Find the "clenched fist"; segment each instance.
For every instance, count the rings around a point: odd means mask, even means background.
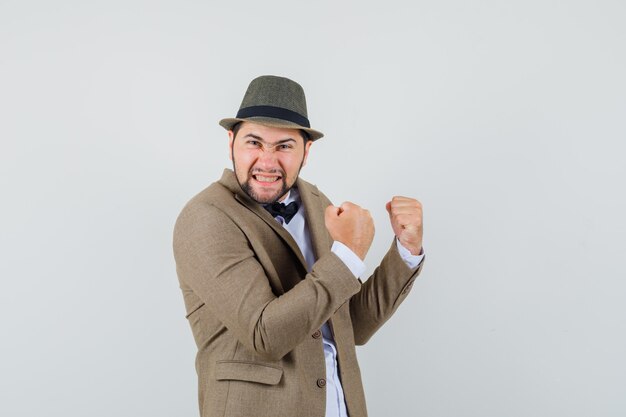
[[[392,227],[395,235],[398,239],[400,243],[414,255],[419,255],[421,251],[422,247],[423,228],[422,205],[418,200],[406,197],[394,196],[391,201],[387,203],[386,208],[389,214]]]
[[[331,205],[326,208],[325,215],[325,224],[333,240],[340,242],[347,246],[363,261],[371,245],[375,232],[374,223],[369,211],[364,209],[357,205],[349,202],[344,202],[341,206],[337,207]]]

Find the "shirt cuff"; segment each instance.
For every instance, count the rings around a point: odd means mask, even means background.
[[[331,250],[335,255],[337,255],[350,270],[355,277],[358,278],[365,273],[366,267],[365,263],[350,249],[345,245],[338,241],[334,241]]]
[[[423,247],[419,255],[412,255],[411,252],[402,245],[396,237],[397,248],[401,257],[405,263],[410,269],[414,269],[421,263],[424,258],[424,252]]]

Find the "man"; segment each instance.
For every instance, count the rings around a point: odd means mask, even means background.
[[[283,77],[263,76],[251,81],[236,118],[222,119],[219,123],[228,130],[230,153],[234,171],[226,170],[221,178],[190,200],[179,215],[174,232],[174,254],[187,314],[198,349],[196,364],[199,382],[199,402],[202,416],[362,417],[368,415],[354,346],[364,344],[393,313],[406,296],[422,267],[422,210],[419,201],[410,198],[396,197],[386,204],[395,238],[380,265],[365,283],[358,279],[365,270],[364,259],[374,237],[374,224],[368,211],[347,201],[337,208],[314,186],[298,177],[314,141],[324,136],[309,125],[304,92],[300,85]]]

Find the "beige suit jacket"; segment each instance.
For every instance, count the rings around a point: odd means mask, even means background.
[[[331,203],[316,187],[299,178],[297,183],[317,261],[308,274],[305,260],[293,238],[270,214],[241,190],[232,171],[225,170],[222,178],[192,198],[182,210],[175,225],[173,245],[177,271],[189,321],[198,349],[196,363],[199,385],[199,404],[202,417],[232,416],[237,417],[323,417],[325,413],[325,364],[320,327],[329,319],[337,347],[340,376],[350,417],[363,417],[368,414],[354,346],[364,344],[393,313],[407,295],[421,268],[410,270],[402,260],[394,243],[372,276],[363,285],[331,250],[332,241],[324,224],[324,210]]]

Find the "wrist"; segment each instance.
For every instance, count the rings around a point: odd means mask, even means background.
[[[418,256],[423,254],[423,247],[421,246],[420,245],[418,249],[414,249],[413,247],[409,248],[406,248],[410,251],[413,256]]]

